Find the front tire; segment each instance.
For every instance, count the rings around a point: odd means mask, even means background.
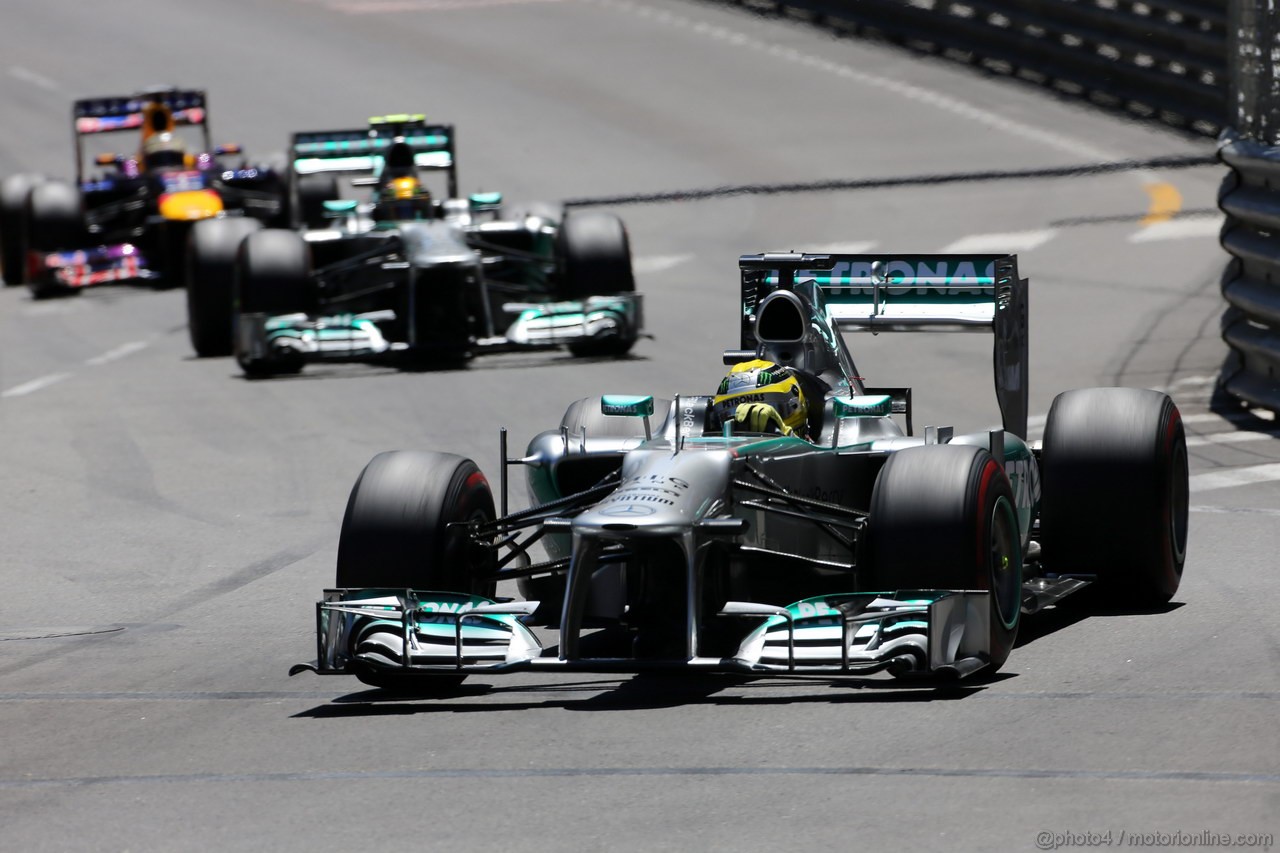
[[[25,283],[30,224],[27,216],[29,200],[34,187],[45,180],[40,176],[31,174],[20,174],[7,177],[0,184],[0,274],[3,278],[6,286],[16,286]]]
[[[474,548],[467,534],[456,523],[492,521],[496,516],[489,483],[472,460],[452,454],[420,451],[394,451],[377,454],[363,470],[350,495],[340,534],[336,577],[338,587],[387,587],[472,594],[492,598],[497,582],[479,576],[493,571],[495,556],[491,550]]]
[[[277,316],[307,311],[309,300],[310,249],[302,236],[295,232],[282,229],[265,229],[249,234],[240,245],[235,280],[235,315],[258,314]],[[282,358],[273,354],[261,358],[243,350],[238,333],[234,338],[235,356],[247,376],[260,377],[283,373],[297,373],[302,367],[302,358]]]
[[[1014,646],[1021,616],[1022,551],[1013,495],[1006,473],[985,448],[950,444],[907,448],[890,455],[879,475],[873,490],[860,586],[866,591],[927,590],[931,589],[988,590],[991,611],[988,673],[1000,669]]]
[[[234,280],[237,254],[241,243],[248,235],[262,228],[261,222],[248,218],[209,219],[196,223],[191,231],[185,270],[189,335],[197,356],[204,358],[232,355],[233,347],[233,305],[235,298]]]
[[[340,588],[389,588],[462,593],[494,598],[496,581],[481,576],[496,570],[496,552],[477,548],[457,523],[492,521],[496,516],[488,482],[471,459],[440,452],[393,451],[380,453],[365,467],[352,490],[341,529],[338,551],[336,585]],[[362,668],[354,672],[363,683],[398,693],[430,693],[458,686],[467,675],[450,673],[402,673]]]
[[[556,236],[556,250],[562,264],[562,286],[564,296],[569,299],[581,299],[593,295],[604,295],[635,292],[635,286],[628,235],[622,221],[612,214],[589,212],[565,214]]]
[[[1044,565],[1056,573],[1094,574],[1107,603],[1126,608],[1149,609],[1167,603],[1179,586],[1185,560],[1189,496],[1185,432],[1178,408],[1167,395],[1152,390],[1124,388],[1089,388],[1059,393],[1049,411],[1042,448],[1041,540]]]
[[[635,289],[628,235],[622,221],[611,213],[566,213],[556,235],[556,251],[561,267],[561,290],[563,298],[578,301],[594,296],[633,293]],[[619,318],[617,326],[595,337],[570,344],[570,352],[578,357],[624,355],[632,348],[636,338],[636,330],[625,328],[623,318]]]
[[[48,181],[34,185],[29,198],[29,249],[40,252],[51,252],[82,247],[88,240],[81,193],[78,188],[62,181]],[[55,280],[52,271],[45,270],[38,278],[27,282],[36,298],[41,298],[79,291]]]

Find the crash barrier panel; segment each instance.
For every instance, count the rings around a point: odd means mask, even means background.
[[[1224,391],[1250,404],[1280,411],[1280,147],[1268,146],[1240,136],[1235,130],[1226,130],[1220,138],[1219,157],[1230,169],[1219,191],[1218,204],[1227,217],[1221,235],[1221,245],[1232,257],[1223,274],[1221,288],[1228,307],[1221,320],[1222,335],[1231,351],[1219,381]]]
[[[1216,134],[1227,122],[1227,20],[1229,0],[720,0],[753,9],[789,15],[852,34],[876,36],[904,46],[961,60],[1111,106],[1205,134]]]

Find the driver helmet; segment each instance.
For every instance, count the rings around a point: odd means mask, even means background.
[[[150,169],[165,168],[179,168],[186,165],[186,148],[180,139],[171,131],[165,131],[152,134],[143,144],[143,160],[146,168]]]
[[[720,423],[728,423],[734,420],[740,405],[764,404],[775,409],[787,431],[804,433],[808,417],[808,405],[794,369],[761,358],[735,364],[722,381],[712,403],[713,412]]]
[[[431,218],[433,213],[432,200],[429,190],[414,176],[393,177],[381,188],[375,218],[387,220],[410,220]]]

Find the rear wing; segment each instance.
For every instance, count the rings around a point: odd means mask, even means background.
[[[993,332],[994,384],[1005,430],[1026,438],[1029,400],[1027,368],[1029,326],[1027,280],[1019,278],[1016,255],[975,254],[929,255],[762,254],[742,256],[741,348],[754,349],[759,343],[755,335],[755,309],[769,292],[812,285],[820,291],[828,325],[839,331],[857,330],[878,332],[929,331]]]
[[[91,134],[137,129],[143,125],[144,109],[148,104],[159,103],[169,108],[176,124],[204,126],[207,120],[206,92],[200,90],[167,89],[150,91],[131,95],[99,97],[75,100],[72,111],[74,129],[77,136]]]
[[[450,197],[456,197],[456,163],[454,151],[455,132],[452,125],[426,123],[418,117],[391,116],[371,119],[368,127],[360,129],[298,132],[293,135],[290,152],[295,172],[302,175],[329,172],[376,173],[381,170],[385,153],[395,141],[404,141],[413,152],[415,165],[421,170],[440,170],[448,172]]]

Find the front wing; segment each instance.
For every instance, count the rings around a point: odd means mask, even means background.
[[[387,309],[360,314],[312,315],[302,313],[274,316],[258,313],[241,314],[237,323],[238,351],[252,361],[343,361],[372,359],[409,350],[413,345],[384,337],[381,324],[396,320],[396,312]],[[503,305],[504,310],[518,315],[503,335],[478,338],[472,346],[476,353],[558,347],[611,334],[635,339],[642,331],[642,295],[630,293],[606,296],[593,296],[581,301]],[[431,347],[430,339],[417,344],[423,349]]]
[[[123,243],[78,250],[55,252],[32,251],[29,260],[29,273],[31,281],[41,281],[47,278],[61,287],[80,288],[113,282],[156,278],[159,274],[151,268],[147,259],[136,245]]]
[[[317,606],[317,662],[293,666],[290,675],[309,670],[324,675],[353,673],[359,669],[410,674],[500,672],[530,669],[555,669],[595,672],[634,672],[657,669],[767,675],[866,674],[887,670],[896,675],[963,677],[985,667],[989,658],[990,594],[984,591],[900,591],[893,593],[852,593],[808,599],[783,607],[742,602],[726,602],[719,616],[760,620],[746,627],[737,652],[730,658],[699,657],[665,660],[552,656],[520,618],[532,614],[539,602],[500,603],[476,596],[409,590],[367,589],[329,589]]]

